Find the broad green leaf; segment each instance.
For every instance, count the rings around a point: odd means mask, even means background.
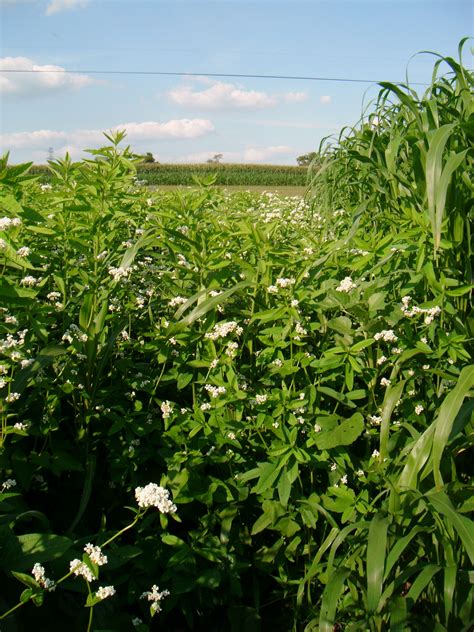
[[[321,432],[317,434],[314,440],[318,448],[326,450],[329,449],[344,445],[351,445],[360,436],[364,429],[364,422],[363,417],[360,413],[356,413],[344,421],[337,427],[331,430],[325,432]]]

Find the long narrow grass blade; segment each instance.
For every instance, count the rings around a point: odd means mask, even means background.
[[[440,490],[443,485],[443,481],[440,470],[440,466],[442,455],[452,430],[454,422],[466,396],[474,386],[474,364],[463,369],[454,388],[446,397],[440,408],[438,416],[436,420],[436,427],[433,440],[432,459],[432,464],[436,487]]]
[[[382,592],[387,539],[388,522],[387,518],[378,513],[372,520],[369,528],[367,552],[367,599],[366,606],[368,612],[373,613],[377,610]]]
[[[338,601],[343,589],[344,583],[349,574],[348,569],[337,569],[331,576],[323,593],[321,605],[319,624],[319,632],[333,632],[334,627]]]

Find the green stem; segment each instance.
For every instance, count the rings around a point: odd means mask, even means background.
[[[16,610],[24,605],[27,602],[19,602],[19,603],[4,613],[4,614],[0,616],[0,620],[2,620],[4,619]]]
[[[86,632],[90,632],[91,630],[92,623],[93,617],[94,606],[91,606],[90,608],[88,625],[87,630]],[[88,592],[90,596],[92,594],[91,591],[89,582],[85,582],[87,583]]]

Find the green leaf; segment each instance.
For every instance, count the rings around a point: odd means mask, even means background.
[[[432,458],[432,464],[436,487],[440,490],[443,486],[443,481],[440,470],[440,466],[442,455],[451,433],[454,422],[465,398],[474,385],[474,364],[463,369],[453,390],[447,395],[440,408],[436,421],[436,427],[433,439]]]
[[[464,546],[472,564],[474,564],[474,522],[465,516],[458,513],[455,509],[446,493],[442,491],[433,491],[425,495],[425,497],[436,511],[442,514],[451,524],[457,532]]]
[[[319,620],[319,632],[333,632],[334,628],[338,601],[342,593],[345,582],[350,573],[347,569],[338,569],[332,573],[328,582],[323,592]]]
[[[367,599],[366,606],[369,613],[375,613],[378,607],[383,587],[383,581],[387,539],[388,519],[378,512],[372,520],[369,529],[367,551]]]
[[[18,567],[23,568],[31,568],[35,562],[45,562],[60,558],[70,549],[73,543],[69,538],[52,534],[34,533],[16,536],[9,544],[9,548],[4,557],[3,563],[6,568]]]
[[[317,434],[314,440],[318,448],[327,450],[344,445],[351,445],[360,435],[364,429],[364,421],[361,413],[356,413],[348,419],[344,421],[337,427],[326,432],[321,432]]]
[[[22,573],[14,571],[11,571],[11,574],[22,583],[27,586],[33,589],[39,589],[40,587],[39,585],[33,577],[29,575]]]

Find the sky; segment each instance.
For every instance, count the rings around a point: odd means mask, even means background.
[[[50,155],[61,159],[67,151],[75,159],[86,156],[82,150],[106,145],[102,132],[126,128],[128,142],[136,153],[151,152],[159,162],[203,162],[219,153],[225,162],[296,164],[296,157],[318,149],[321,140],[357,123],[379,92],[377,81],[405,82],[407,69],[410,82],[429,82],[435,58],[428,54],[414,56],[418,51],[428,50],[456,57],[460,39],[473,33],[473,2],[469,0],[147,0],[0,0],[0,152],[10,151],[10,162],[45,162]],[[368,83],[215,76],[239,74],[354,79],[364,79]],[[113,74],[98,71],[191,73],[196,76],[141,74]],[[472,65],[472,58],[465,46],[465,64]],[[4,72],[35,70],[54,72]]]

